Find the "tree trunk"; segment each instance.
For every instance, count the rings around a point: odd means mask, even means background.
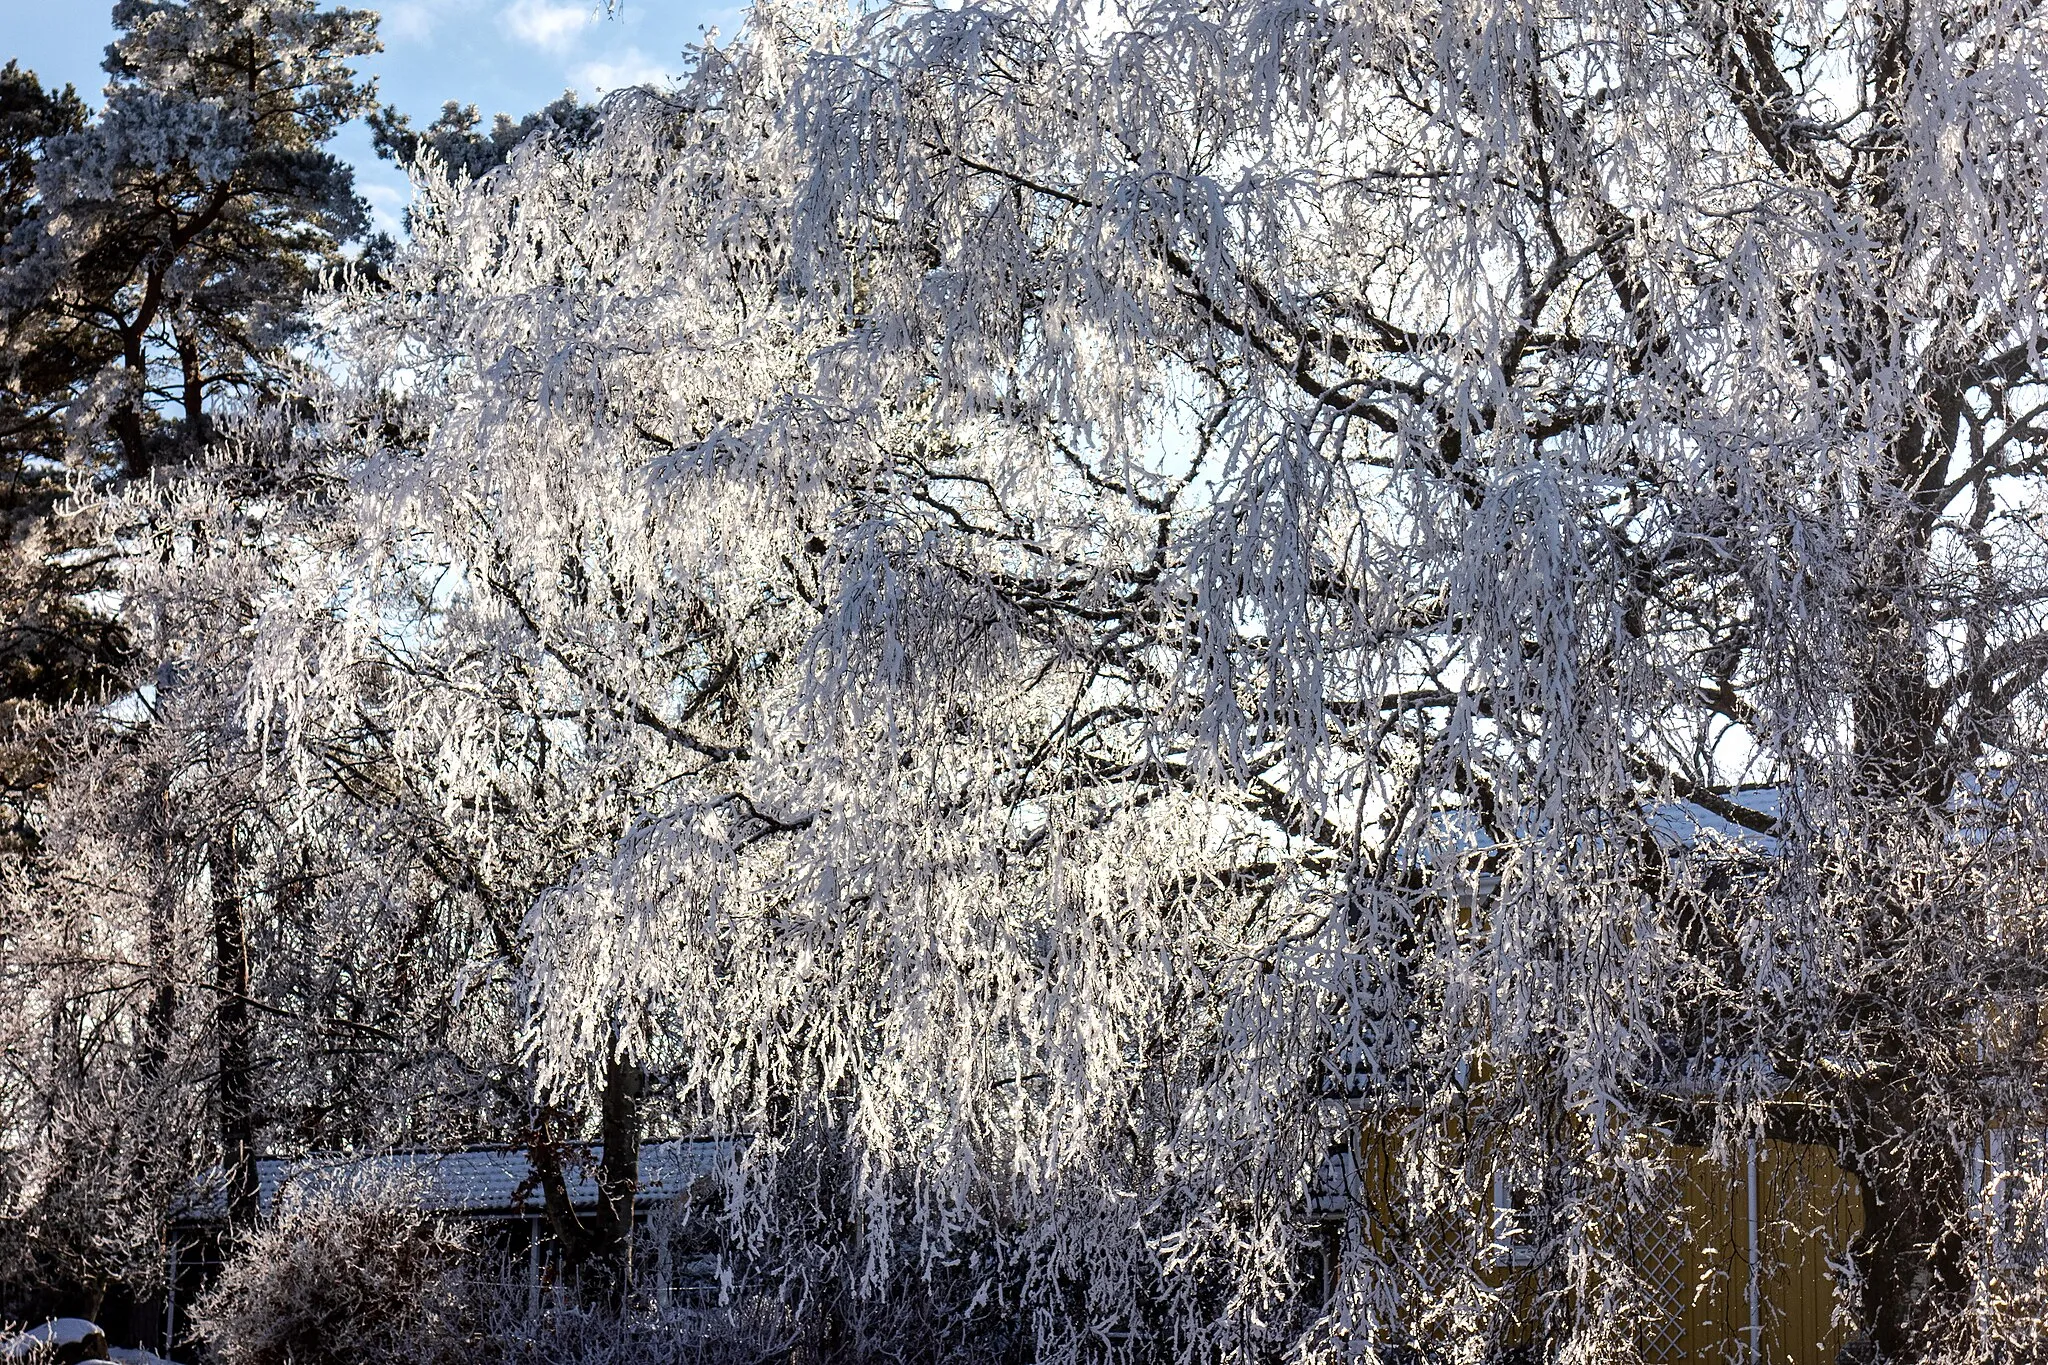
[[[250,970],[245,916],[236,881],[241,858],[231,829],[218,837],[209,851],[215,966],[218,1103],[222,1157],[227,1176],[227,1210],[230,1232],[239,1232],[253,1225],[260,1210],[255,1146],[253,1088],[253,1032],[250,1008]]]
[[[163,1079],[168,1060],[177,1004],[174,937],[177,902],[179,898],[178,873],[166,811],[167,795],[162,774],[152,770],[150,809],[145,819],[151,876],[148,922],[148,963],[152,977],[149,1002],[145,1011],[140,1070],[146,1084],[153,1088]]]
[[[180,363],[185,446],[194,455],[206,443],[209,432],[204,407],[204,382],[198,343],[194,338],[181,335],[178,342],[178,354]]]
[[[631,1283],[634,1215],[637,1190],[644,1075],[642,1066],[615,1058],[607,1066],[601,1112],[602,1158],[597,1172],[598,1204],[594,1223],[592,1266],[599,1288],[613,1308],[623,1308]]]
[[[146,479],[151,471],[151,454],[143,427],[142,392],[147,383],[147,366],[143,346],[146,323],[131,323],[122,333],[124,370],[133,376],[134,387],[122,400],[112,419],[112,427],[121,449],[125,475],[133,479]],[[160,294],[160,277],[153,272],[145,289],[146,296]]]
[[[575,1284],[585,1303],[623,1309],[630,1289],[633,1222],[637,1190],[644,1076],[643,1067],[614,1058],[607,1065],[600,1103],[601,1153],[596,1172],[597,1202],[587,1216],[575,1208],[568,1189],[562,1154],[565,1144],[554,1137],[552,1111],[543,1111],[529,1146],[529,1156],[538,1181],[564,1278]]]
[[[528,1141],[528,1158],[543,1197],[543,1208],[551,1234],[557,1268],[565,1278],[575,1281],[588,1256],[589,1233],[576,1211],[567,1186],[563,1157],[564,1144],[557,1134],[558,1112],[548,1106],[541,1106]]]
[[[173,888],[158,886],[151,889],[148,933],[150,969],[154,977],[145,1014],[141,1061],[141,1070],[144,1082],[153,1087],[164,1077],[177,1007],[177,987],[173,973],[171,931]]]
[[[1874,1077],[1847,1087],[1843,1166],[1860,1181],[1864,1227],[1851,1249],[1860,1278],[1860,1324],[1885,1365],[1913,1365],[1942,1360],[1961,1344],[1971,1282],[1966,1260],[1970,1197],[1964,1157],[1937,1116],[1937,1098],[1924,1083],[1941,1065],[1920,1050],[1929,1037],[1950,1041],[1964,1024],[1906,1011],[1883,1015],[1869,1010],[1856,1022],[1869,1055],[1882,1063]],[[1958,754],[1944,738],[1942,692],[1928,683],[1932,668],[1926,628],[1902,606],[1915,598],[1929,553],[1924,526],[1903,522],[1875,536],[1854,635],[1863,660],[1853,697],[1857,789],[1869,835],[1886,833],[1939,848],[1950,820],[1946,810],[1958,771]],[[1918,891],[1898,881],[1901,869],[1852,857],[1842,870],[1864,908],[1861,939],[1872,946],[1910,943],[1919,924]],[[1947,436],[1910,427],[1892,442],[1902,492],[1948,464]],[[1903,958],[1891,967],[1911,978],[1914,967]]]
[[[1878,1114],[1850,1135],[1852,1150],[1844,1164],[1861,1184],[1864,1226],[1852,1249],[1861,1280],[1860,1318],[1886,1365],[1912,1365],[1942,1359],[1960,1343],[1969,1290],[1964,1241],[1968,1214],[1967,1173],[1962,1155],[1922,1122],[1915,1125],[1911,1114]],[[1888,1108],[1912,1108],[1909,1097],[1887,1096]]]
[[[132,403],[127,403],[114,415],[113,428],[123,454],[124,471],[129,478],[146,479],[152,470],[139,407]]]

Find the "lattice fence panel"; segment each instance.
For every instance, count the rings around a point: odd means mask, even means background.
[[[1646,1365],[1679,1365],[1687,1360],[1686,1315],[1689,1296],[1687,1230],[1676,1217],[1647,1215],[1631,1227],[1630,1261],[1649,1313],[1639,1338],[1639,1354]]]

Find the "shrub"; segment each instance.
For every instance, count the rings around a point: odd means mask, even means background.
[[[472,1251],[465,1228],[423,1214],[416,1193],[399,1185],[356,1185],[321,1189],[284,1201],[276,1217],[241,1241],[214,1286],[196,1305],[191,1319],[209,1360],[221,1365],[441,1365],[474,1359],[476,1344],[466,1266]]]

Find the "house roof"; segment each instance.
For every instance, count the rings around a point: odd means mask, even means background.
[[[473,1215],[523,1215],[540,1213],[543,1197],[525,1148],[496,1146],[367,1154],[324,1154],[295,1159],[258,1159],[259,1208],[267,1215],[281,1199],[397,1184],[415,1188],[424,1211]],[[730,1137],[646,1142],[639,1151],[638,1200],[652,1202],[676,1198],[700,1180],[726,1171],[736,1162],[741,1142]],[[596,1206],[595,1169],[600,1150],[593,1144],[570,1144],[564,1152],[564,1172],[571,1202],[579,1209]],[[195,1187],[173,1214],[182,1222],[212,1222],[226,1218],[226,1177],[217,1170]]]

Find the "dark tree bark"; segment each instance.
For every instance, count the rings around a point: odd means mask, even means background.
[[[209,851],[215,967],[218,1116],[222,1157],[227,1176],[227,1213],[231,1233],[251,1227],[259,1212],[259,1185],[256,1165],[252,1019],[250,1008],[250,968],[245,914],[238,885],[240,853],[232,828],[218,836]]]
[[[188,448],[195,450],[208,442],[209,426],[204,406],[205,384],[199,342],[194,336],[180,335],[178,347],[185,442]]]
[[[597,1201],[587,1213],[576,1208],[569,1192],[564,1158],[565,1144],[556,1134],[560,1115],[544,1109],[528,1147],[564,1277],[574,1283],[585,1303],[617,1309],[624,1307],[632,1280],[632,1238],[636,1199],[645,1077],[643,1067],[614,1058],[607,1065],[599,1107],[601,1151],[596,1169]]]
[[[174,966],[174,920],[179,891],[179,869],[174,861],[173,835],[167,815],[168,796],[163,772],[152,768],[147,809],[143,821],[148,842],[151,881],[148,917],[149,970],[152,976],[149,1003],[145,1011],[140,1065],[145,1083],[154,1086],[162,1079],[168,1060],[178,997]]]
[[[602,1157],[597,1171],[598,1201],[594,1225],[592,1269],[605,1296],[613,1307],[623,1307],[632,1279],[633,1226],[637,1191],[642,1107],[645,1077],[641,1066],[614,1058],[608,1063],[601,1109]]]
[[[1885,1362],[1918,1362],[1948,1358],[1949,1351],[1964,1344],[1959,1335],[1971,1284],[1963,1258],[1968,1199],[1963,1155],[1905,1115],[1887,1111],[1911,1103],[1911,1095],[1899,1086],[1883,1098],[1887,1108],[1851,1130],[1852,1153],[1844,1163],[1861,1184],[1864,1228],[1851,1250],[1861,1274],[1859,1313],[1865,1330]]]

